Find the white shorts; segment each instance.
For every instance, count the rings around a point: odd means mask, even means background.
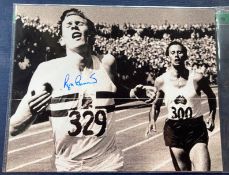
[[[60,158],[56,158],[55,163],[57,171],[58,172],[72,172],[70,171],[77,172],[97,172],[106,171],[104,172],[119,171],[123,166],[123,156],[121,151],[117,149],[116,150],[109,152],[107,152],[101,156],[90,159],[83,160],[79,161],[72,161],[70,162],[66,160]]]

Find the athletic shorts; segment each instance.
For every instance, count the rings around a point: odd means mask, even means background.
[[[208,144],[208,139],[209,139],[207,130],[206,125],[203,119],[203,116],[194,119],[176,120],[172,120],[168,119],[165,123],[164,130],[164,135],[165,145],[171,147],[182,148],[186,150],[186,151],[190,151],[193,146],[197,143],[204,143]]]
[[[106,152],[106,153],[98,157],[96,157],[89,159],[77,161],[68,161],[61,158],[57,158],[56,156],[55,164],[57,172],[114,172],[121,171],[123,167],[124,162],[123,161],[123,157],[122,152],[118,149],[115,150]]]

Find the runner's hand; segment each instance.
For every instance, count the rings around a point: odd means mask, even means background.
[[[148,138],[152,136],[156,131],[157,133],[156,127],[156,123],[149,123],[148,127],[146,128],[145,137]]]
[[[157,91],[156,87],[150,86],[143,86],[143,88],[146,92],[146,95],[149,99],[145,101],[147,103],[151,103],[155,100]]]
[[[215,126],[213,118],[210,116],[209,116],[206,121],[206,126],[208,130],[212,132],[214,130]]]
[[[152,86],[144,86],[140,84],[138,85],[133,89],[132,89],[130,94],[132,95],[130,96],[134,96],[138,99],[147,102],[145,103],[149,103],[151,102],[155,99],[156,95],[156,88]]]
[[[52,88],[50,84],[47,83],[43,85],[40,91],[33,91],[31,92],[31,96],[29,100],[28,101],[29,107],[32,114],[42,114],[46,109],[50,102],[51,98]]]

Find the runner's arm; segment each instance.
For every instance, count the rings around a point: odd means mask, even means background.
[[[198,83],[200,88],[206,95],[208,100],[209,108],[209,116],[207,120],[207,127],[211,132],[214,128],[214,124],[216,112],[217,103],[216,98],[216,96],[209,85],[208,81],[207,79],[203,77],[203,79],[202,77]]]
[[[147,136],[151,134],[152,131],[156,132],[156,122],[158,118],[160,113],[160,109],[163,103],[164,96],[164,92],[161,89],[161,87],[163,82],[161,78],[162,77],[158,77],[155,82],[155,86],[157,89],[156,97],[153,103],[152,102],[152,106],[149,114],[149,123],[146,133]]]
[[[202,91],[206,94],[208,99],[209,109],[210,111],[209,116],[211,116],[214,121],[215,119],[216,109],[217,105],[216,96],[209,85],[209,84],[206,78],[202,78],[199,82],[200,87]]]
[[[108,55],[104,55],[102,59],[102,63],[109,76],[116,86],[117,87],[117,91],[115,97],[115,98],[124,99],[131,98],[135,98],[139,100],[146,101],[146,102],[151,100],[148,99],[153,99],[154,95],[154,88],[149,86],[138,85],[133,88],[132,89],[126,86],[122,83],[117,75],[117,68],[116,61],[114,56],[110,54],[106,54]]]
[[[149,122],[156,122],[157,119],[160,113],[160,109],[163,103],[164,94],[163,91],[158,91],[156,97],[155,101],[153,102],[152,107],[150,111]]]
[[[117,89],[116,93],[115,98],[129,98],[130,96],[130,88],[124,86],[120,80],[117,75],[117,65],[116,60],[114,56],[110,54],[107,54],[102,57],[101,61],[106,71],[110,78],[113,82],[116,85]]]
[[[41,86],[38,88],[43,88],[42,85],[44,85],[43,81],[41,78],[43,77],[44,71],[41,67],[42,66],[38,66],[37,70],[34,73],[32,77],[26,94],[21,101],[16,111],[12,117],[11,115],[10,121],[10,125],[9,130],[11,135],[14,136],[19,134],[26,130],[36,119],[39,113],[40,112],[41,112],[47,107],[47,103],[50,98],[51,98],[50,93],[49,93],[44,89],[42,89],[38,90],[37,85]]]

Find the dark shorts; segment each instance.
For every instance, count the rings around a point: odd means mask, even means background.
[[[208,139],[209,139],[207,130],[205,122],[203,121],[203,117],[199,117],[195,119],[178,120],[180,121],[174,120],[172,120],[168,119],[165,124],[164,129],[164,135],[165,145],[171,147],[183,148],[187,151],[191,151],[189,150],[197,143],[204,143],[208,144]]]

